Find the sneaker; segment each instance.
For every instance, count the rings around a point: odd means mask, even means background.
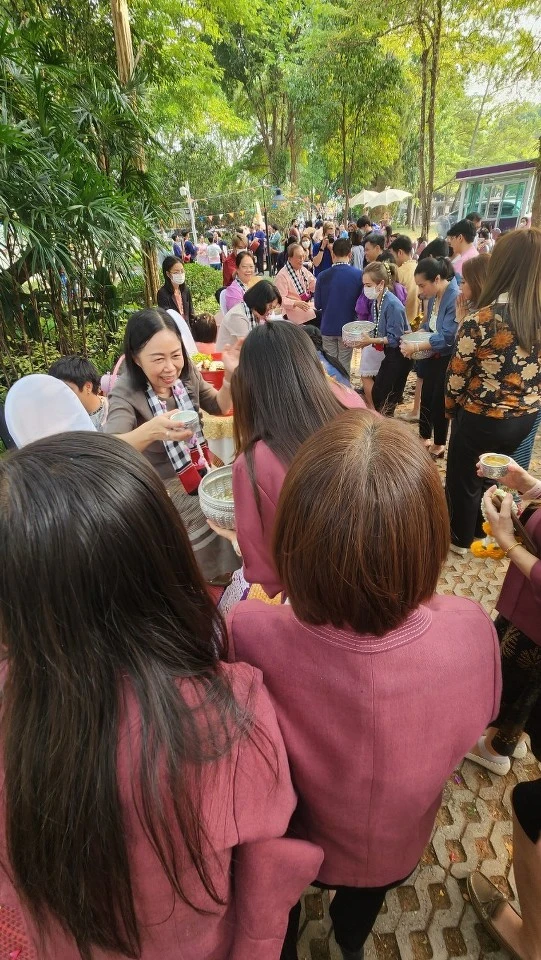
[[[465,556],[468,552],[468,548],[462,547],[459,546],[452,543],[450,545],[450,550],[456,554],[461,556]]]
[[[523,759],[527,757],[528,751],[528,745],[526,740],[521,740],[517,745],[514,750],[512,756],[515,759]]]
[[[511,770],[511,761],[509,757],[498,756],[494,755],[492,760],[484,754],[488,753],[485,746],[486,737],[482,735],[473,751],[466,753],[466,758],[483,767],[498,776],[505,776]],[[476,748],[478,752],[474,752]]]

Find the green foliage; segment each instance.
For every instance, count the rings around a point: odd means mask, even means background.
[[[196,313],[207,312],[215,314],[218,308],[215,293],[222,285],[222,276],[221,272],[213,270],[212,268],[195,263],[186,265],[186,283],[191,292],[195,311]]]

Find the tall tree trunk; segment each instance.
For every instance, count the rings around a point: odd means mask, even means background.
[[[127,0],[111,0],[111,7],[114,32],[118,74],[120,82],[125,87],[130,81],[134,68],[134,58]],[[142,241],[142,261],[145,283],[145,298],[147,306],[155,305],[157,301],[158,281],[158,267],[155,246],[147,241]],[[142,171],[146,168],[144,154],[138,150],[134,158],[137,168]]]
[[[425,202],[426,206],[426,221],[424,225],[427,230],[427,237],[430,226],[432,201],[434,190],[435,166],[435,122],[438,78],[439,74],[442,20],[443,13],[442,8],[442,0],[436,0],[435,5],[432,35],[430,74],[430,93],[428,113],[428,171]]]
[[[342,159],[342,178],[343,188],[346,206],[346,216],[349,203],[348,177],[347,170],[347,135],[346,112],[345,104],[343,102],[342,106],[342,110],[340,128],[341,147]]]
[[[410,197],[407,202],[406,219],[406,226],[411,229],[414,227],[413,218],[414,202],[413,197]]]
[[[428,76],[428,64],[429,50],[426,44],[426,34],[421,20],[419,20],[419,31],[423,44],[423,48],[421,56],[421,94],[419,124],[419,192],[420,210],[422,231],[428,236],[429,224],[430,217],[427,215],[426,188],[425,150],[426,136],[426,103],[427,99],[426,95]]]
[[[298,171],[298,131],[295,119],[294,111],[290,100],[288,98],[288,112],[289,116],[288,129],[288,138],[290,154],[290,178],[292,190],[294,193],[297,189]]]
[[[531,217],[531,223],[533,227],[541,228],[541,136],[539,139],[539,153],[536,170],[536,178]]]

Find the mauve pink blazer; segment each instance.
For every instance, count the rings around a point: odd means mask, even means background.
[[[541,645],[541,560],[537,560],[530,573],[530,578],[525,577],[512,561],[509,566],[496,607],[499,612],[536,644]],[[526,524],[526,528],[538,549],[538,555],[541,556],[541,509],[537,509]]]
[[[446,779],[498,712],[501,692],[500,654],[493,622],[476,602],[454,596],[436,596],[426,605],[420,606],[400,627],[379,638],[326,626],[316,627],[298,621],[291,606],[270,606],[257,601],[243,601],[230,613],[231,656],[258,665],[275,706],[299,800],[290,825],[290,836],[311,840],[323,848],[325,858],[317,879],[330,885],[382,886],[407,877],[417,864],[431,835]]]
[[[244,454],[239,455],[233,466],[233,492],[236,509],[236,530],[238,543],[242,554],[244,575],[248,582],[261,584],[269,597],[274,597],[281,592],[282,587],[273,562],[271,549],[273,528],[277,505],[287,468],[263,442],[259,441],[254,448],[254,475],[260,498],[260,512],[258,509]],[[339,401],[347,408],[365,408],[364,400],[353,390],[349,390],[330,380],[329,385]]]
[[[259,671],[243,663],[223,666],[229,676],[237,702],[250,711],[260,732],[255,742],[242,738],[227,757],[203,769],[201,788],[204,821],[215,855],[210,855],[207,862],[214,885],[226,904],[220,907],[207,896],[194,868],[186,865],[182,878],[186,895],[199,907],[210,911],[202,914],[175,897],[138,819],[134,790],[136,766],[129,761],[128,730],[136,757],[140,733],[137,709],[132,699],[119,741],[119,779],[137,913],[142,935],[142,960],[279,960],[289,911],[320,866],[323,852],[311,844],[283,838],[296,803],[284,747],[273,708]],[[45,951],[39,951],[31,923],[3,869],[0,873],[0,906],[15,908],[23,917],[27,934],[36,951],[25,949],[24,956],[58,960],[80,960],[79,952],[58,925],[53,922]],[[94,960],[118,960],[118,955],[94,950]],[[181,837],[177,835],[177,854],[181,863],[186,855]],[[5,863],[5,833],[2,825],[0,850]],[[192,700],[186,680],[182,691]],[[14,937],[13,952],[23,944]]]

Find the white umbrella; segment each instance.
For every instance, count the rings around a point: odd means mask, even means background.
[[[391,188],[387,188],[381,192],[378,193],[366,204],[371,207],[384,206],[400,201],[413,195],[409,192]]]
[[[361,205],[365,206],[370,204],[370,200],[377,195],[377,191],[369,190],[361,190],[360,192],[350,199],[350,207],[353,207]]]

